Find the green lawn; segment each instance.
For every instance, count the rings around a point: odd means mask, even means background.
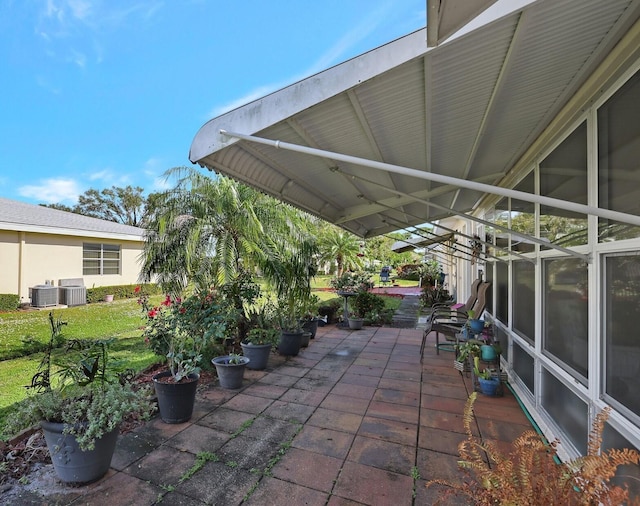
[[[68,322],[62,329],[63,336],[67,339],[92,339],[116,337],[117,341],[111,348],[112,357],[123,360],[125,367],[140,371],[159,360],[147,347],[141,337],[144,320],[140,307],[135,299],[117,300],[112,303],[98,303],[70,308],[53,310],[54,318]],[[32,340],[41,345],[48,343],[51,333],[49,321],[49,310],[0,313],[0,431],[5,414],[12,404],[26,397],[27,391],[24,387],[29,384],[42,358],[42,353],[30,353],[30,348],[25,342]],[[332,291],[318,289],[328,287],[330,276],[319,276],[314,281],[313,292],[322,302],[337,298],[342,306],[343,300]],[[394,297],[383,297],[387,308],[396,309],[401,299]],[[415,286],[416,282],[407,282],[406,286]],[[162,299],[159,295],[156,300],[152,299],[157,303]]]
[[[117,341],[111,348],[112,356],[123,361],[126,367],[139,371],[159,360],[143,343],[141,327],[144,323],[141,310],[135,299],[110,302],[55,310],[53,316],[69,323],[63,328],[63,336],[68,339],[83,338],[103,338],[116,337]],[[0,356],[4,359],[24,350],[23,340],[28,337],[42,343],[47,343],[50,337],[49,311],[19,311],[21,312],[0,313]],[[27,391],[24,387],[29,384],[42,358],[42,353],[35,353],[23,357],[0,361],[0,420],[4,419],[3,414],[10,405],[26,397]],[[55,352],[61,353],[62,349]]]

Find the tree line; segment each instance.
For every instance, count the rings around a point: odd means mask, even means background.
[[[78,203],[72,207],[59,204],[46,205],[52,208],[123,224],[145,228],[146,236],[143,257],[143,274],[160,280],[163,285],[177,291],[189,280],[197,279],[203,286],[221,284],[235,277],[239,271],[265,265],[265,259],[275,257],[291,250],[287,245],[303,244],[311,239],[315,244],[315,259],[318,265],[328,262],[335,267],[338,276],[345,270],[360,270],[368,264],[397,265],[416,260],[413,253],[397,254],[390,250],[394,241],[408,238],[408,232],[391,234],[363,240],[348,232],[264,194],[253,188],[223,176],[208,176],[191,167],[176,167],[166,171],[165,176],[177,182],[174,188],[145,196],[143,188],[130,186],[88,190],[78,198]]]

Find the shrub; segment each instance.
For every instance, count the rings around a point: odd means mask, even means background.
[[[367,290],[373,287],[373,284],[370,279],[370,275],[365,272],[345,272],[339,277],[335,277],[330,280],[330,286],[338,292],[344,292],[355,293],[363,290]]]
[[[18,294],[0,294],[0,311],[13,311],[18,309],[20,301]]]
[[[419,281],[421,273],[421,264],[405,264],[397,268],[397,278],[405,280]]]
[[[385,305],[384,300],[379,296],[366,291],[360,291],[353,299],[352,305],[356,317],[362,318],[366,318],[372,321],[377,321],[379,313],[384,309]]]
[[[160,288],[155,284],[145,284],[143,285],[119,285],[95,287],[87,289],[87,303],[94,303],[104,301],[106,295],[114,295],[114,299],[129,299],[138,297],[138,293],[135,288],[140,286],[146,295],[156,295],[161,294]]]

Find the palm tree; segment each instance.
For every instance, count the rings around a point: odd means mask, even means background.
[[[168,293],[180,294],[190,282],[197,288],[220,286],[233,281],[243,269],[250,271],[260,266],[284,244],[289,240],[295,240],[302,231],[307,231],[308,221],[302,213],[252,188],[225,177],[209,177],[192,168],[186,167],[176,167],[166,172],[166,178],[177,177],[177,187],[155,197],[148,216],[145,244],[142,256],[143,264],[141,277],[146,281],[155,278]]]
[[[324,261],[335,261],[337,266],[336,276],[340,277],[345,269],[350,270],[350,269],[357,270],[362,268],[363,263],[361,259],[358,255],[361,254],[360,247],[360,240],[354,235],[331,225],[324,228],[320,236],[320,241],[321,259]]]

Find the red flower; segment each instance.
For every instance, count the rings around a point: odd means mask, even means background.
[[[171,299],[169,295],[167,295],[165,299],[162,303],[162,305],[166,306],[170,306],[171,304]]]
[[[139,285],[135,287],[134,292],[136,294],[138,294],[140,292],[141,288]]]
[[[156,308],[154,308],[148,312],[148,317],[152,319],[156,316],[158,312]]]
[[[186,312],[186,308],[182,307],[179,309],[179,313],[181,314],[185,314]]]

